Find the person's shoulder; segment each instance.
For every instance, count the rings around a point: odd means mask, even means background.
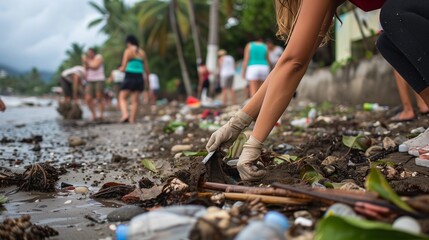
[[[98,59],[103,60],[103,56],[100,54],[96,54],[95,59]]]

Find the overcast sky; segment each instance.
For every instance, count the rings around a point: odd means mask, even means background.
[[[28,70],[33,66],[43,70],[55,71],[65,57],[65,52],[70,46],[72,42],[77,42],[81,44],[85,44],[86,47],[103,43],[107,37],[100,32],[98,27],[87,29],[88,23],[100,15],[88,4],[89,0],[0,0],[0,63],[21,70]],[[129,5],[139,1],[140,0],[124,0]],[[103,0],[93,0],[99,4]]]

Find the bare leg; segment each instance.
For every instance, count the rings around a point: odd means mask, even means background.
[[[426,88],[418,94],[420,95],[420,96],[426,104],[428,107],[429,105],[429,87]]]
[[[104,99],[103,92],[96,92],[96,96],[98,104],[99,111],[100,117],[100,119],[103,119],[104,107]]]
[[[259,84],[257,80],[249,80],[249,87],[250,97],[253,97],[258,90],[259,86]]]
[[[411,101],[409,94],[409,87],[407,83],[399,73],[395,70],[394,73],[400,98],[402,103],[403,109],[401,113],[397,116],[396,116],[391,120],[405,120],[412,119],[415,117],[415,113],[414,113]]]
[[[138,92],[132,92],[131,95],[131,110],[130,119],[130,123],[134,123],[138,112],[139,103],[139,99],[140,93]]]
[[[232,105],[236,105],[237,103],[235,92],[233,88],[229,88],[228,90],[231,98]]]
[[[417,105],[420,113],[424,113],[425,114],[429,112],[429,108],[427,104],[425,102],[420,95],[414,92],[416,99]]]
[[[119,94],[119,101],[121,113],[122,115],[120,120],[121,122],[129,118],[128,109],[128,103],[127,99],[129,94],[129,91],[127,90],[121,90]]]
[[[90,111],[92,116],[91,119],[92,121],[96,119],[96,115],[95,108],[93,101],[93,98],[91,94],[90,93],[85,95],[85,100],[88,107]]]
[[[222,90],[222,101],[223,105],[227,106],[225,105],[227,105],[227,100],[228,102],[227,97],[227,90],[228,89],[224,88]]]
[[[73,99],[76,103],[78,100],[78,95],[80,83],[80,79],[78,75],[77,74],[73,74],[72,79],[72,93]]]

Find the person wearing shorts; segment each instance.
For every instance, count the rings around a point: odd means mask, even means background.
[[[91,120],[96,120],[97,116],[94,102],[94,98],[98,99],[97,100],[99,112],[99,119],[103,119],[104,105],[104,83],[105,79],[103,58],[100,54],[96,54],[95,49],[91,48],[87,51],[87,55],[82,58],[83,62],[86,69],[86,78],[87,82],[85,88],[85,99],[88,107],[92,115]]]
[[[235,93],[233,89],[233,84],[235,72],[235,63],[234,58],[230,55],[228,55],[226,51],[222,49],[222,50],[218,51],[218,55],[219,59],[218,62],[219,68],[220,82],[222,90],[222,103],[227,106],[228,100],[228,94],[229,94],[231,98],[231,102],[234,106],[236,103],[236,98]]]
[[[70,103],[73,98],[74,103],[78,101],[79,89],[83,82],[85,74],[85,68],[81,66],[75,66],[73,67],[65,70],[61,73],[60,84],[63,91],[64,97],[64,102],[66,103]]]
[[[121,117],[120,122],[124,123],[127,122],[134,123],[137,115],[139,104],[139,96],[144,91],[145,83],[150,87],[148,80],[150,72],[149,70],[147,57],[145,51],[139,47],[138,39],[134,35],[129,35],[126,39],[127,48],[125,49],[120,70],[125,72],[125,77],[121,89],[119,96],[119,100],[121,112]],[[131,110],[129,114],[128,110],[128,99],[129,95],[131,99]]]
[[[243,64],[243,78],[247,80],[249,85],[250,96],[253,96],[261,86],[268,75],[270,71],[270,65],[267,47],[267,45],[263,42],[261,38],[257,38],[259,40],[251,42],[246,45],[245,50]]]

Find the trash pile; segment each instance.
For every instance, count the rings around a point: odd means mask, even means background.
[[[117,239],[332,239],[429,239],[429,201],[428,168],[417,164],[416,157],[408,153],[426,151],[408,144],[408,140],[425,132],[429,120],[422,116],[417,122],[395,123],[386,120],[387,108],[373,103],[354,108],[333,105],[329,103],[300,105],[290,109],[278,122],[265,143],[259,163],[267,172],[266,176],[258,182],[241,181],[236,166],[241,152],[250,132],[243,132],[229,149],[222,149],[209,153],[204,148],[210,134],[224,124],[238,110],[238,106],[221,108],[215,104],[202,104],[194,99],[188,99],[188,105],[167,105],[151,108],[145,117],[145,122],[155,122],[148,132],[147,141],[140,148],[136,147],[125,154],[112,151],[109,163],[67,163],[66,167],[83,173],[83,168],[92,166],[90,174],[86,175],[86,181],[90,181],[92,174],[103,174],[102,180],[93,182],[90,187],[61,183],[61,191],[73,191],[96,201],[112,200],[122,205],[101,221],[95,218],[94,223],[109,221],[115,227]],[[33,164],[21,175],[12,174],[4,171],[0,173],[0,182],[7,184],[14,182],[25,191],[29,181],[34,183],[29,189],[44,188],[55,188],[59,170],[53,171],[40,164]],[[71,136],[66,143],[79,154],[92,147],[93,138],[86,136]],[[113,181],[105,181],[105,176],[122,168],[127,173]],[[138,179],[132,179],[133,173],[140,174]],[[133,143],[123,143],[124,149]],[[54,181],[45,181],[46,176]]]

